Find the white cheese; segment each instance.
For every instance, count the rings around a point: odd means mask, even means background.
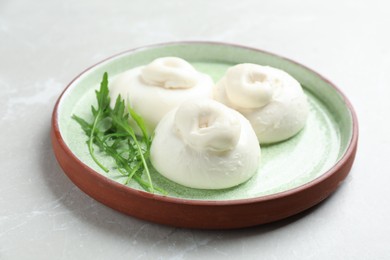
[[[167,178],[182,185],[193,188],[206,189],[220,189],[232,187],[245,182],[257,172],[260,160],[260,148],[255,134],[249,122],[239,113],[211,99],[197,99],[184,102],[176,109],[168,113],[157,126],[151,148],[150,158],[153,165],[158,172]]]
[[[182,59],[174,57],[163,57],[155,60],[148,65],[134,68],[118,75],[110,86],[111,107],[113,107],[119,94],[125,101],[126,105],[130,104],[133,109],[144,119],[149,133],[153,132],[158,123],[165,114],[186,100],[194,98],[211,98],[212,94],[213,80],[207,75],[196,71],[189,63]],[[130,125],[140,134],[139,129],[130,118]]]
[[[219,82],[215,85],[213,95],[216,100],[238,111],[246,117],[250,122],[255,131],[260,143],[270,143],[282,141],[291,137],[298,133],[304,126],[308,116],[309,110],[307,99],[299,82],[287,73],[281,70],[271,67],[245,63],[247,64],[239,64],[230,68]]]

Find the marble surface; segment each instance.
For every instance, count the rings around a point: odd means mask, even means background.
[[[51,1],[1,0],[0,6],[0,145],[0,259],[106,259],[122,257],[128,259],[289,259],[390,259],[390,201],[389,197],[390,167],[388,163],[390,152],[389,98],[390,94],[390,5],[388,1],[258,1],[252,0],[230,1],[149,1]],[[229,42],[260,48],[297,60],[326,76],[345,92],[355,107],[360,121],[360,143],[355,163],[349,176],[337,192],[323,203],[300,215],[273,224],[232,231],[202,231],[167,227],[128,217],[102,205],[87,196],[72,184],[59,167],[53,155],[49,136],[51,112],[55,102],[62,90],[79,72],[107,56],[132,48],[155,43],[181,40],[200,40]]]

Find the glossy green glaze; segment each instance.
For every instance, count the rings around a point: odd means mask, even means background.
[[[223,190],[200,190],[187,188],[172,182],[166,179],[155,171],[152,174],[153,182],[169,192],[168,196],[190,199],[223,200],[251,198],[278,193],[303,185],[319,177],[332,167],[343,155],[351,140],[352,132],[352,116],[342,97],[329,83],[313,72],[295,63],[277,56],[249,49],[225,45],[205,44],[186,44],[182,43],[142,49],[120,55],[99,64],[86,72],[74,81],[66,91],[60,102],[58,112],[60,132],[65,142],[77,158],[96,171],[122,184],[125,180],[113,167],[111,159],[98,155],[103,163],[111,169],[109,173],[104,173],[92,160],[85,145],[86,137],[76,122],[71,119],[72,114],[76,114],[84,118],[88,118],[90,114],[90,106],[95,103],[94,89],[98,88],[103,73],[107,71],[111,79],[119,73],[136,66],[143,65],[158,57],[169,56],[176,56],[181,57],[192,63],[199,70],[210,75],[216,81],[221,77],[229,66],[239,63],[249,62],[273,66],[287,71],[302,84],[310,102],[310,115],[304,129],[296,136],[284,142],[262,146],[262,154],[261,165],[256,175],[247,182],[236,187]],[[140,189],[135,182],[130,182],[129,186],[136,189]]]

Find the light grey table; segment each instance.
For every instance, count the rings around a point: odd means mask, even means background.
[[[390,259],[390,165],[390,6],[388,1],[246,1],[111,1],[13,1],[1,0],[0,5],[0,170],[0,259],[128,259],[268,259]],[[222,41],[260,48],[294,59],[316,70],[331,80],[345,92],[355,106],[360,122],[360,143],[355,163],[350,175],[334,195],[315,208],[290,219],[269,225],[233,231],[203,231],[173,228],[142,221],[119,213],[91,199],[72,184],[59,167],[52,152],[49,136],[51,112],[56,99],[69,81],[85,68],[110,55],[132,48],[150,44],[177,40],[197,40]]]

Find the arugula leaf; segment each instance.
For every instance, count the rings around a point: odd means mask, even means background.
[[[73,115],[72,118],[73,119],[78,123],[86,134],[86,135],[90,136],[92,126],[83,119],[75,115]]]
[[[125,101],[119,96],[117,97],[114,108],[110,108],[110,100],[108,84],[108,74],[104,73],[99,90],[96,90],[97,107],[91,106],[91,112],[94,120],[90,123],[74,114],[72,118],[77,122],[88,137],[87,143],[89,152],[96,164],[106,172],[110,171],[95,157],[94,145],[98,147],[102,152],[114,160],[116,168],[119,172],[127,177],[125,185],[133,179],[144,189],[153,193],[156,191],[166,194],[166,191],[153,185],[148,164],[152,137],[147,134],[146,126],[143,118],[132,109],[129,102],[126,109]],[[143,134],[142,139],[138,139],[133,128],[129,124],[129,117],[133,119]],[[143,180],[142,176],[145,172],[147,181]]]
[[[151,139],[149,137],[146,129],[146,125],[142,117],[135,112],[131,107],[130,105],[130,101],[128,101],[128,112],[137,125],[140,129],[143,135],[144,140],[148,147],[150,147],[151,143]]]
[[[108,74],[104,73],[102,81],[100,85],[100,91],[95,90],[98,106],[98,107],[91,106],[91,110],[94,117],[91,130],[89,133],[88,148],[92,158],[95,162],[101,168],[106,172],[110,171],[98,161],[95,155],[93,144],[94,143],[94,139],[97,133],[97,128],[99,124],[106,114],[109,107],[110,99],[108,93],[109,92],[108,87]]]
[[[138,151],[139,157],[142,162],[147,177],[150,184],[150,188],[151,192],[154,192],[153,184],[152,183],[150,173],[146,162],[145,155],[142,151],[141,145],[140,145],[133,129],[129,126],[128,120],[129,114],[125,113],[125,106],[124,101],[119,94],[116,101],[115,106],[110,115],[114,126],[116,127],[118,132],[122,133],[123,132],[127,133],[133,140]],[[134,119],[139,127],[144,130],[146,135],[146,130],[142,118],[131,109],[128,110],[132,112],[132,117],[138,119],[136,120]],[[149,141],[148,137],[144,135],[144,140],[146,137],[146,144],[149,149]],[[130,107],[129,103],[127,107]]]

